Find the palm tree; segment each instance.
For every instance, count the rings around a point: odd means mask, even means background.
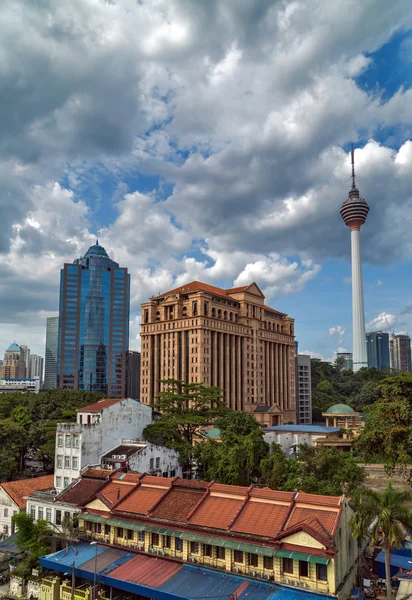
[[[391,549],[401,547],[404,541],[406,531],[412,531],[412,511],[405,505],[412,500],[412,492],[394,489],[390,482],[381,494],[365,487],[358,493],[356,501],[357,507],[351,521],[353,528],[352,537],[365,540],[369,538],[372,545],[376,545],[380,540],[385,554],[385,565],[387,596],[387,600],[391,600],[392,592],[390,573],[390,561]]]

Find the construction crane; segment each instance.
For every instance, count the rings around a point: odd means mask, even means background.
[[[395,335],[395,330],[393,329],[391,329],[386,313],[384,313],[384,317],[386,321],[388,328],[389,332],[390,330],[391,337],[392,339]]]

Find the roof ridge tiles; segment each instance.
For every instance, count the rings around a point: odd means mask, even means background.
[[[232,527],[246,506],[250,499],[250,493],[254,487],[253,483],[249,488],[244,500],[236,512],[231,521],[230,521],[227,529],[230,531]]]
[[[210,495],[210,491],[212,486],[215,482],[216,481],[212,480],[207,487],[204,494],[202,496],[193,508],[189,513],[186,518],[186,521],[189,522],[192,517],[197,509],[198,509],[205,499]]]
[[[173,478],[173,479],[170,486],[167,490],[165,494],[159,497],[159,498],[151,508],[148,512],[148,516],[152,516],[152,515],[154,511],[157,507],[166,497],[174,488],[174,484],[179,477],[177,476]]]

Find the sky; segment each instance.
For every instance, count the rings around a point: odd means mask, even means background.
[[[14,0],[3,5],[0,31],[0,356],[12,341],[29,346],[33,352],[44,355],[45,319],[58,313],[59,268],[83,254],[97,237],[110,256],[131,272],[131,313],[130,348],[139,350],[140,304],[151,296],[196,279],[226,288],[255,281],[266,295],[266,303],[294,318],[300,351],[331,360],[338,349],[351,351],[350,235],[338,212],[350,189],[350,144],[354,143],[358,187],[371,208],[361,232],[367,328],[412,332],[412,216],[412,8],[409,0],[209,0],[205,2],[184,0]]]

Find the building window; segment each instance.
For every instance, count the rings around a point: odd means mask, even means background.
[[[118,527],[117,530],[117,537],[122,538],[123,536],[123,528]]]
[[[149,470],[152,471],[154,470],[154,460],[152,457],[150,460],[150,465]]]
[[[61,488],[61,478],[62,477],[58,476],[56,478],[56,486],[57,488]]]
[[[70,456],[65,456],[64,460],[64,464],[65,468],[70,468]]]
[[[327,581],[327,565],[323,564],[316,564],[316,574],[317,580],[323,581]]]
[[[176,538],[175,541],[175,547],[176,551],[180,551],[179,552],[183,550],[183,540],[179,538]]]
[[[191,542],[190,545],[190,552],[193,554],[199,554],[199,543],[197,542]]]
[[[104,534],[106,535],[110,535],[110,525],[106,524],[105,523],[104,530]]]
[[[238,550],[235,550],[234,553],[234,562],[238,563],[242,563],[242,565],[244,561],[243,552]]]
[[[264,569],[271,570],[273,570],[273,557],[265,556],[264,557]]]
[[[70,435],[66,435],[65,438],[65,446],[67,447],[71,447],[71,437]]]
[[[171,540],[170,536],[166,536],[168,535],[164,536],[163,537],[163,547],[166,548],[170,548],[171,546]]]
[[[44,509],[41,507],[39,507],[38,510],[38,519],[41,520],[39,519],[43,520],[44,518]]]
[[[152,545],[154,546],[158,546],[160,545],[159,540],[159,535],[154,533],[152,533]]]
[[[253,553],[249,553],[248,556],[248,565],[251,566],[257,567],[258,565],[258,555]]]
[[[3,525],[3,533],[7,535],[8,535],[8,525]]]
[[[58,435],[58,447],[63,447],[63,437],[62,435]]]
[[[145,541],[145,532],[143,531],[139,531],[138,536],[138,541],[144,543]]]
[[[62,520],[61,515],[61,510],[56,510],[55,515],[55,524],[57,525],[61,525]]]
[[[51,522],[52,518],[52,510],[50,508],[46,508],[46,520],[50,522]]]
[[[7,518],[8,516],[8,509],[6,508],[4,508],[4,517]]]
[[[309,573],[308,562],[306,561],[299,561],[299,576],[302,577],[308,577]]]
[[[64,477],[64,488],[68,487],[70,482],[68,477]]]
[[[72,468],[74,469],[78,469],[78,457],[72,457]]]
[[[218,546],[217,548],[216,546],[216,557],[217,559],[224,560],[225,558],[225,548],[223,547]]]
[[[77,435],[73,435],[73,447],[78,447],[79,445],[79,436]]]
[[[203,547],[203,552],[204,556],[211,557],[212,557],[212,546],[208,544],[204,544]]]
[[[160,467],[160,457],[157,457],[156,460],[156,469],[159,469]]]
[[[134,531],[129,529],[128,531],[127,529],[127,539],[132,540],[134,539]]]
[[[288,573],[293,574],[293,559],[289,558],[283,558],[283,565],[282,567],[283,573]]]
[[[63,456],[61,455],[57,455],[57,461],[56,465],[58,468],[62,468],[63,466]]]

